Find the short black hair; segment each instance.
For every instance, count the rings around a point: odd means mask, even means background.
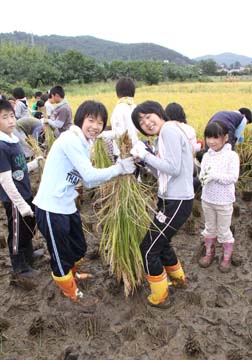
[[[64,98],[65,96],[65,92],[62,86],[58,85],[56,86],[54,86],[50,91],[50,95],[54,95],[58,94],[61,98]]]
[[[153,101],[148,100],[138,105],[133,111],[131,116],[134,124],[137,129],[143,134],[147,136],[150,136],[144,132],[141,127],[139,123],[139,120],[140,114],[149,114],[153,113],[157,115],[162,119],[166,121],[168,120],[167,116],[163,108],[160,103]]]
[[[205,138],[209,138],[214,137],[214,138],[223,137],[229,133],[229,130],[226,124],[220,121],[216,121],[209,123],[206,127],[204,131],[204,136]]]
[[[186,115],[182,106],[179,104],[175,102],[168,104],[165,110],[165,112],[168,118],[168,120],[175,120],[179,122],[186,123],[187,123],[186,119]]]
[[[21,99],[25,97],[25,93],[22,87],[16,87],[18,88],[14,88],[12,94],[13,95],[15,99]]]
[[[37,97],[41,97],[42,93],[41,91],[37,91],[36,93],[35,91],[34,97],[36,98]]]
[[[38,100],[36,104],[36,108],[41,107],[45,106],[44,105],[44,101],[42,100]]]
[[[80,105],[77,110],[74,119],[74,124],[81,128],[83,124],[84,120],[87,116],[91,115],[97,118],[100,115],[102,119],[103,123],[103,130],[105,129],[107,122],[108,117],[108,113],[106,108],[102,103],[91,100],[87,100]]]
[[[239,112],[245,116],[247,120],[247,123],[252,123],[252,114],[250,110],[250,109],[243,107],[244,108],[240,108],[239,111]]]
[[[41,101],[42,99],[45,103],[48,99],[49,97],[49,94],[47,93],[43,93],[41,96]]]
[[[116,84],[116,93],[118,97],[118,98],[127,97],[134,97],[135,93],[135,87],[134,83],[132,79],[127,77],[123,77],[119,79]]]
[[[12,105],[11,104],[8,100],[2,99],[0,101],[0,113],[4,110],[8,111],[12,111],[14,114],[15,112]]]

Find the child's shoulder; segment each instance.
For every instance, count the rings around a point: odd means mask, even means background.
[[[6,142],[7,141],[1,140],[0,141],[0,149],[3,150],[7,150],[8,152],[8,150],[12,144],[13,146],[14,144]]]
[[[20,156],[18,155],[23,154],[23,152],[19,142],[11,143],[12,142],[7,142],[0,140],[0,147],[1,159],[6,158],[4,159],[9,159],[13,157]]]
[[[238,158],[239,160],[240,157],[238,153],[236,151],[232,150],[230,152],[230,157],[233,158]]]

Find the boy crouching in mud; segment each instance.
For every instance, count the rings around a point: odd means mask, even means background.
[[[119,175],[134,173],[135,167],[133,158],[119,159],[116,164],[106,168],[98,169],[93,167],[90,158],[90,146],[99,134],[103,131],[106,126],[108,116],[107,111],[102,103],[93,101],[85,101],[78,107],[74,120],[74,124],[55,141],[48,155],[38,192],[34,200],[36,207],[36,216],[38,227],[46,240],[48,249],[51,259],[52,276],[55,282],[65,295],[75,301],[81,301],[83,294],[78,288],[76,282],[77,278],[84,278],[90,276],[89,274],[79,274],[77,271],[77,266],[84,256],[86,251],[86,241],[82,228],[82,224],[79,212],[76,207],[75,203],[75,199],[78,194],[75,188],[79,181],[83,181],[85,186],[89,188],[97,186]]]

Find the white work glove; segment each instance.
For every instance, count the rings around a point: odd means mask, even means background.
[[[22,217],[30,216],[33,217],[34,215],[34,214],[29,204],[28,204],[24,201],[23,203],[17,206],[18,210],[20,213]]]
[[[118,166],[120,166],[120,174],[124,175],[125,174],[131,174],[135,171],[136,167],[133,157],[129,157],[124,159],[118,158],[115,165]]]
[[[28,163],[27,162],[28,172],[32,171],[36,169],[40,166],[40,161],[42,161],[44,159],[43,156],[39,156],[37,157],[33,160]]]
[[[210,182],[213,181],[215,177],[214,176],[210,169],[211,168],[207,168],[202,174],[201,173],[199,179],[202,185],[203,186],[204,186]]]
[[[210,182],[214,180],[214,177],[210,174],[206,176],[202,179],[201,184],[202,182],[202,186],[204,186]]]
[[[137,142],[133,147],[130,152],[131,156],[132,154],[134,158],[140,158],[138,159],[144,160],[145,156],[149,153],[148,152],[146,148],[146,145],[141,141],[137,141]]]
[[[104,131],[97,136],[97,138],[101,138],[105,140],[110,140],[114,139],[115,135],[113,131],[111,130],[107,130],[105,131]]]

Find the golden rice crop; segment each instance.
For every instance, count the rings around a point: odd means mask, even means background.
[[[237,110],[241,107],[246,107],[251,108],[252,100],[252,81],[243,82],[239,81],[229,82],[215,82],[203,83],[199,82],[191,83],[164,83],[153,86],[142,86],[137,84],[135,99],[136,104],[148,100],[152,100],[160,102],[164,107],[171,102],[175,102],[180,103],[183,107],[187,116],[188,123],[194,127],[199,138],[202,138],[204,128],[207,122],[214,113],[221,110]],[[97,83],[96,89],[93,84],[90,88],[90,95],[88,92],[89,86],[83,85],[73,90],[70,86],[68,91],[68,87],[65,88],[66,93],[66,97],[72,109],[74,115],[78,107],[83,101],[92,99],[101,102],[106,106],[110,118],[112,111],[116,105],[117,99],[115,91],[110,91]],[[77,93],[81,95],[71,95],[71,93]]]
[[[110,272],[115,275],[118,282],[123,282],[125,295],[127,296],[133,293],[137,286],[142,283],[144,276],[144,272],[141,253],[139,246],[146,232],[151,221],[149,214],[147,210],[150,206],[150,188],[137,181],[134,175],[123,175],[116,178],[105,184],[100,187],[100,208],[97,213],[98,218],[103,230],[101,235],[100,250],[102,256],[105,261],[110,267]],[[128,156],[132,144],[127,132],[119,138],[119,146],[122,158]],[[108,157],[104,156],[104,151],[101,151],[102,142],[98,139],[100,145],[96,145],[95,158],[95,163],[101,166],[109,161]],[[105,157],[102,160],[101,155]]]
[[[207,122],[214,113],[221,110],[237,110],[241,107],[246,107],[251,108],[252,100],[252,82],[214,82],[210,83],[168,83],[152,86],[140,86],[136,88],[135,100],[136,104],[148,100],[152,100],[160,102],[164,107],[171,102],[175,102],[180,103],[183,107],[187,116],[188,123],[194,127],[199,138],[202,138],[204,128]],[[100,101],[106,106],[110,118],[112,111],[116,104],[117,100],[115,91],[82,96],[66,96],[74,113],[79,105],[84,101],[90,99]]]

